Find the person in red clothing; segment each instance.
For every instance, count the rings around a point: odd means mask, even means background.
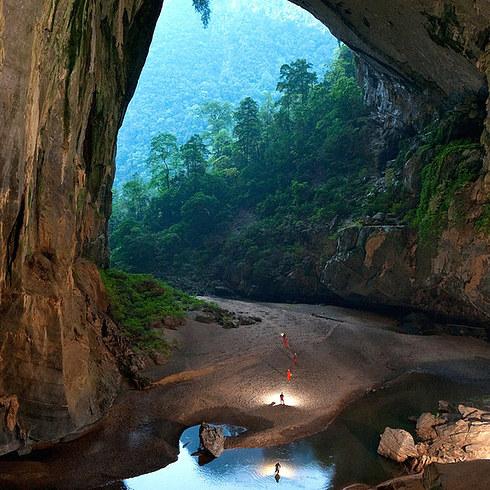
[[[290,369],[288,369],[287,372],[287,381],[290,382],[292,377],[292,374]]]
[[[286,349],[289,349],[289,340],[286,334],[287,333],[281,333],[283,345]]]
[[[298,358],[296,352],[293,354],[292,361],[295,367],[297,364],[297,362]]]

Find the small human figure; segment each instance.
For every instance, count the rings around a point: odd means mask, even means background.
[[[282,336],[282,340],[284,348],[289,349],[289,341],[288,337],[286,333],[282,333],[281,336]]]
[[[275,472],[274,477],[277,483],[279,483],[280,477],[280,470],[281,466],[279,462],[278,461],[275,465]]]
[[[290,382],[292,377],[292,374],[290,369],[288,367],[287,374],[287,381]]]
[[[295,367],[297,364],[297,362],[298,358],[296,352],[293,354],[292,361]]]
[[[280,397],[280,403],[281,405],[285,405],[284,395],[283,392],[281,392]]]

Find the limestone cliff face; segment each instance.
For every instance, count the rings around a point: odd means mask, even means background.
[[[107,262],[107,219],[110,213],[115,139],[126,106],[130,99],[146,54],[161,5],[159,1],[125,0],[106,2],[90,0],[50,0],[20,1],[1,0],[0,5],[0,251],[0,394],[16,400],[19,406],[0,435],[0,453],[21,447],[24,439],[31,442],[56,440],[97,421],[112,403],[119,385],[119,374],[114,361],[103,343],[105,300],[96,265]],[[13,414],[11,401],[4,403],[6,412]]]
[[[373,135],[373,150],[380,166],[396,156],[397,133],[409,131],[413,134],[437,115],[440,109],[451,107],[465,94],[472,94],[476,97],[488,97],[488,80],[490,76],[490,3],[486,0],[419,0],[411,2],[366,2],[362,0],[327,1],[299,0],[295,2],[309,9],[329,26],[334,33],[360,54],[359,78],[364,90],[366,102],[372,107],[377,129]],[[488,210],[490,199],[490,116],[481,138],[484,149],[481,175],[472,186],[459,193],[448,211],[448,225],[430,247],[408,228],[383,224],[349,228],[340,234],[335,251],[324,267],[322,281],[332,292],[348,300],[381,305],[404,306],[487,324],[490,319],[490,236],[476,224]],[[414,161],[406,161],[404,172],[409,176],[407,187],[420,178],[422,167],[410,168]]]
[[[96,267],[107,262],[107,221],[110,211],[116,134],[145,58],[163,0],[0,0],[0,237],[0,410],[4,426],[0,440],[0,453],[21,448],[24,440],[47,442],[57,440],[98,420],[112,403],[120,380],[117,368],[103,341],[107,330],[104,295]],[[408,92],[423,105],[429,96],[436,105],[465,92],[478,93],[485,85],[485,74],[490,77],[490,54],[488,50],[490,15],[488,0],[343,1],[294,0],[331,27],[332,31],[358,52],[366,64],[366,77],[379,80],[377,93],[372,92],[380,117],[405,124],[407,103],[400,110],[400,89]],[[412,258],[413,238],[399,231],[393,261],[400,270],[422,276],[438,269],[448,278],[458,276],[451,299],[468,290],[468,307],[485,308],[488,268],[488,238],[481,237],[475,242],[470,231],[448,230],[444,233],[446,255],[437,254],[433,268],[414,266]],[[483,174],[470,193],[468,215],[476,217],[490,197],[490,118],[482,140],[487,150]],[[368,234],[359,264],[361,275],[379,263],[378,252],[391,238]],[[376,301],[397,303],[398,299],[388,288],[373,288],[370,282],[361,294]],[[341,295],[348,296],[351,285],[333,286]],[[458,260],[458,247],[465,247],[465,261]],[[407,301],[417,305],[417,300],[407,294]],[[436,289],[436,296],[447,288]]]

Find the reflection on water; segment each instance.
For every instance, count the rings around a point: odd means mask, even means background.
[[[204,466],[199,466],[196,458],[190,455],[197,450],[199,444],[198,427],[192,427],[184,432],[180,441],[180,452],[178,461],[159,471],[125,481],[126,486],[133,490],[148,490],[158,488],[169,490],[180,490],[184,488],[204,490],[213,489],[225,490],[278,488],[274,475],[274,465],[278,460],[281,464],[279,488],[290,489],[320,489],[329,487],[334,470],[332,464],[317,461],[313,449],[307,440],[279,447],[259,449],[232,449],[225,451],[223,455]]]
[[[178,461],[159,471],[125,481],[126,486],[133,490],[148,490],[158,488],[169,490],[192,489],[231,489],[235,490],[271,488],[298,489],[338,489],[350,483],[359,482],[375,484],[403,473],[403,468],[377,455],[376,451],[380,434],[386,426],[401,427],[411,430],[415,427],[409,420],[409,416],[418,416],[422,412],[436,410],[438,400],[477,402],[490,394],[488,383],[467,385],[451,382],[445,379],[420,374],[412,376],[401,384],[370,395],[352,405],[326,430],[314,436],[282,446],[260,449],[234,449],[225,451],[221,457],[204,466],[199,466],[196,457],[190,456],[199,446],[198,427],[190,428],[183,433],[180,442],[180,453]],[[281,478],[278,485],[274,479],[274,464],[279,461],[281,465]]]

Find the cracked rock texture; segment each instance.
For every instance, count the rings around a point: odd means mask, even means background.
[[[120,376],[114,358],[103,343],[106,303],[96,264],[103,265],[107,262],[107,221],[111,207],[111,191],[116,134],[144,61],[161,5],[159,1],[123,0],[106,2],[89,0],[0,0],[0,253],[0,394],[18,402],[18,419],[4,418],[0,453],[40,442],[56,441],[97,421],[111,405],[118,390]]]
[[[3,430],[0,453],[21,449],[27,444],[56,441],[97,421],[109,408],[117,392],[120,376],[113,356],[105,345],[107,304],[96,266],[107,264],[107,221],[110,211],[116,134],[143,65],[163,0],[0,0],[0,237],[0,396],[9,400]],[[384,131],[394,127],[418,124],[418,109],[412,114],[402,93],[410,95],[417,107],[442,105],[466,92],[475,94],[486,90],[485,76],[490,75],[490,54],[488,50],[490,15],[489,1],[485,0],[343,1],[295,0],[329,26],[333,32],[361,55],[368,90],[365,95],[375,108]],[[453,255],[457,255],[457,247],[464,247],[467,262],[475,265],[462,281],[454,283],[456,297],[468,286],[468,312],[474,302],[480,310],[488,311],[488,286],[488,238],[474,239],[449,229],[444,238],[448,245],[447,257],[441,257],[435,267],[449,277],[460,274]],[[376,251],[391,240],[405,258],[413,238],[398,229],[379,236],[367,231],[366,242],[372,251],[360,258],[361,268],[380,263]],[[474,217],[489,198],[490,164],[487,150],[482,175],[471,192],[471,212]],[[382,303],[385,296],[396,304],[397,299],[384,291],[382,296],[370,289],[359,293]],[[487,131],[481,138],[488,151],[490,123],[487,119]],[[403,270],[414,266],[404,262],[392,265]],[[398,242],[392,233],[399,234],[404,242]]]

